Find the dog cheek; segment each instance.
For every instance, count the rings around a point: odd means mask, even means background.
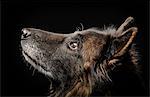
[[[86,70],[91,68],[94,66],[91,66],[95,63],[95,59],[99,58],[101,56],[100,53],[102,51],[103,47],[104,42],[103,44],[100,40],[96,39],[89,38],[84,44],[83,42],[83,47],[82,52],[83,58],[85,62],[84,63],[84,67]]]

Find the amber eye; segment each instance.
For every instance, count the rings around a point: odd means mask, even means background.
[[[70,42],[69,44],[69,48],[72,50],[77,50],[78,48],[78,42]]]

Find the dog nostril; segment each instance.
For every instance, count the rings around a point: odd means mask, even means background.
[[[24,28],[22,29],[23,35],[22,33],[22,38],[26,38],[30,36],[31,36],[31,32],[26,28]]]

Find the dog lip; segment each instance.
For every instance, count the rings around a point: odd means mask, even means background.
[[[28,60],[29,64],[31,60],[33,62],[30,64],[34,65],[32,63],[36,64],[37,66],[37,61],[36,63],[35,59],[31,58],[25,51],[22,51],[23,54],[27,62]]]
[[[35,59],[31,58],[25,51],[23,51],[24,55],[28,58],[31,60],[29,61],[31,61],[38,66],[41,66],[45,71],[49,71],[45,69],[47,68],[43,66],[36,62]]]
[[[26,38],[22,38],[21,36],[21,41],[24,40],[29,40]]]
[[[49,76],[47,77],[53,78],[52,74],[46,69],[47,68],[43,66],[37,62],[36,61],[36,60],[32,58],[24,51],[22,51],[23,55],[28,63],[29,63],[35,68],[41,72],[47,75]]]

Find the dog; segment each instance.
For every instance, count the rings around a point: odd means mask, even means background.
[[[133,17],[128,17],[123,23],[120,27],[116,28],[111,26],[102,30],[98,28],[91,28],[84,30],[78,30],[73,33],[67,34],[59,34],[33,28],[22,28],[23,35],[22,33],[21,39],[22,53],[26,61],[32,65],[36,69],[40,72],[47,76],[50,82],[51,82],[49,96],[52,97],[62,97],[83,96],[81,97],[97,95],[93,93],[98,93],[99,96],[104,95],[109,95],[110,88],[113,81],[111,77],[112,73],[117,70],[121,70],[135,72],[137,73],[139,70],[139,63],[140,59],[139,54],[136,49],[134,42],[136,38],[138,30],[137,27],[127,27],[133,21]]]

